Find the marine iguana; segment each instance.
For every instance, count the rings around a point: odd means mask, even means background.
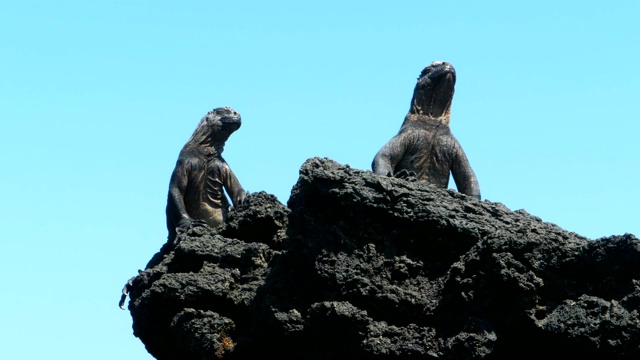
[[[223,191],[223,187],[229,195],[234,206],[240,206],[246,197],[246,193],[227,163],[221,155],[223,151],[225,143],[231,134],[241,127],[241,117],[236,111],[229,107],[221,107],[208,112],[201,120],[191,137],[183,147],[180,153],[170,180],[166,213],[166,220],[168,232],[168,241],[164,246],[171,246],[175,244],[178,226],[187,228],[193,225],[199,225],[206,224],[213,228],[223,224],[229,208],[229,202]],[[124,310],[124,304],[135,277],[131,277],[123,287],[119,307]],[[146,267],[149,268],[154,261],[153,258]]]
[[[380,149],[372,163],[372,171],[377,174],[403,178],[414,176],[441,188],[448,188],[449,172],[453,175],[458,191],[464,194],[480,199],[480,191],[477,179],[460,144],[451,132],[449,127],[451,106],[456,79],[455,69],[450,63],[436,61],[423,69],[416,84],[409,112],[406,116],[398,134]]]
[[[213,228],[223,224],[229,208],[229,202],[223,191],[223,187],[229,195],[234,206],[240,206],[245,199],[246,193],[227,163],[221,155],[223,151],[225,143],[231,134],[241,126],[241,117],[236,111],[228,107],[214,109],[204,116],[191,137],[184,146],[181,151],[170,181],[166,211],[166,218],[170,242],[175,241],[177,227],[187,227],[194,223],[205,223]]]

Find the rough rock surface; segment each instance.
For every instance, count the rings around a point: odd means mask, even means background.
[[[313,158],[304,163],[288,204],[288,209],[267,193],[250,194],[243,206],[232,212],[225,228],[194,227],[179,233],[176,247],[166,246],[155,256],[156,262],[133,280],[129,306],[133,319],[134,333],[156,359],[219,359],[281,358],[290,359],[419,359],[507,359],[537,356],[543,358],[636,359],[640,357],[640,241],[633,235],[614,236],[592,241],[521,211],[511,211],[499,203],[477,201],[454,191],[437,189],[423,183],[385,177],[343,166],[328,159]]]

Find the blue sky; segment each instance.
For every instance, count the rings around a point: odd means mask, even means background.
[[[451,128],[465,150],[480,182],[483,199],[502,203],[513,210],[523,208],[542,219],[591,238],[640,231],[637,215],[640,198],[637,103],[640,92],[638,1],[393,1],[254,1],[10,1],[0,6],[0,175],[0,227],[4,230],[0,306],[0,359],[151,359],[140,341],[132,335],[130,314],[117,308],[120,288],[160,247],[166,239],[164,211],[169,178],[180,149],[204,114],[218,106],[231,106],[243,115],[243,126],[228,141],[224,155],[247,191],[268,191],[286,203],[302,162],[315,155],[367,170],[377,150],[397,132],[409,106],[415,80],[424,66],[437,59],[453,63],[458,79],[452,109]]]

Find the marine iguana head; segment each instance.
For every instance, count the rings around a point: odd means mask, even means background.
[[[229,136],[241,126],[241,118],[239,113],[229,107],[220,107],[208,112],[201,120],[193,134],[187,143],[193,146],[198,146],[206,149],[210,152],[215,149],[218,154],[222,153],[223,147]]]
[[[446,124],[449,124],[450,114],[450,109],[452,101],[456,79],[456,75],[455,70],[451,64],[447,62],[435,61],[422,70],[415,87],[408,118],[412,115],[421,115],[433,119],[437,119]]]

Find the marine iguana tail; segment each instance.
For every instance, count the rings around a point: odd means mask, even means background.
[[[451,171],[459,192],[481,199],[478,181],[461,146],[451,132],[449,127],[451,106],[456,80],[456,73],[452,65],[446,62],[434,62],[422,70],[415,87],[410,109],[398,134],[382,147],[375,157],[372,163],[373,172],[381,175],[401,177],[414,176],[441,188],[447,188]]]

